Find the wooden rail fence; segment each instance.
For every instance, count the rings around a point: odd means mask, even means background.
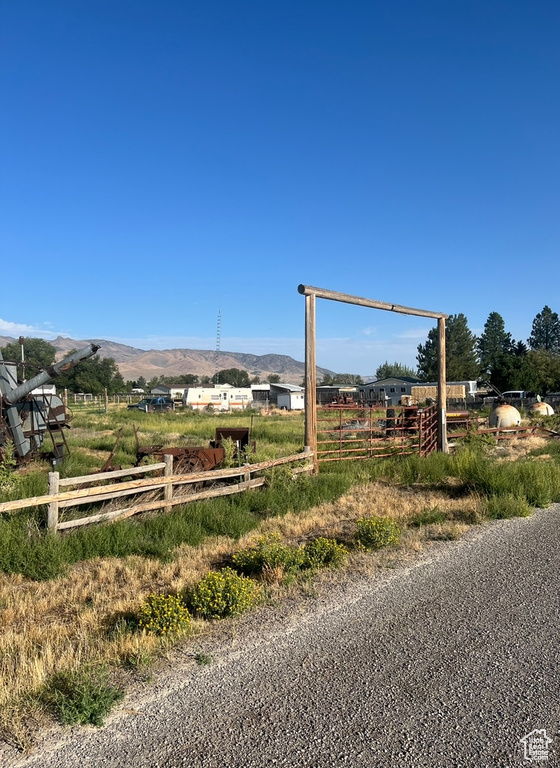
[[[132,468],[77,477],[61,479],[58,472],[49,472],[49,494],[0,503],[0,514],[48,504],[48,529],[51,533],[92,523],[112,521],[129,517],[139,513],[159,509],[169,510],[172,506],[184,504],[199,500],[235,494],[264,485],[266,477],[253,477],[257,473],[278,466],[304,461],[305,465],[293,468],[294,474],[313,470],[313,455],[310,451],[263,462],[225,469],[173,475],[173,456],[165,456],[165,462]],[[140,503],[134,501],[131,506],[65,521],[59,521],[60,510],[81,505],[109,501],[132,495],[163,491],[163,498]],[[187,495],[174,495],[174,489],[186,485],[230,479],[240,477],[240,482],[215,488],[204,488]],[[128,480],[104,485],[90,486],[96,482],[127,478],[163,470],[163,476]],[[77,485],[82,486],[73,490],[59,490]]]

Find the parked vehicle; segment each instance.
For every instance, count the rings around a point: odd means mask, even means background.
[[[165,412],[174,410],[174,402],[170,397],[157,397],[145,398],[135,404],[128,405],[128,409],[139,410],[146,412],[153,412],[157,411],[161,412]]]
[[[514,399],[524,399],[528,397],[528,393],[524,391],[520,390],[512,390],[510,391],[506,391],[502,393],[502,397],[507,400]]]

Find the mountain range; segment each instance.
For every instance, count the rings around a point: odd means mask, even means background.
[[[238,368],[247,371],[251,377],[258,376],[263,380],[270,374],[278,374],[284,383],[302,384],[305,373],[304,363],[286,355],[271,354],[261,355],[221,351],[184,349],[152,350],[145,350],[102,339],[77,340],[61,336],[49,341],[57,351],[57,360],[61,359],[73,350],[82,348],[89,343],[97,344],[100,348],[98,356],[114,358],[124,379],[135,381],[142,376],[147,380],[161,376],[171,377],[189,373],[201,376],[213,376],[219,369]],[[13,337],[0,336],[0,347],[16,341]],[[327,374],[334,375],[333,370],[317,367],[318,378]]]

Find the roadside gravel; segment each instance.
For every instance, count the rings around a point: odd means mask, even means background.
[[[0,765],[21,768],[122,767],[263,768],[267,766],[429,766],[526,766],[520,739],[534,729],[544,729],[551,740],[548,766],[560,765],[560,677],[558,673],[560,622],[560,551],[558,531],[560,504],[525,519],[496,522],[472,529],[459,541],[434,544],[416,560],[370,578],[349,574],[333,576],[314,598],[299,598],[223,625],[215,636],[204,637],[196,648],[214,659],[210,666],[198,666],[187,652],[177,653],[167,671],[156,676],[154,682],[129,695],[101,729],[79,728],[48,733],[29,758],[5,750],[0,756]]]

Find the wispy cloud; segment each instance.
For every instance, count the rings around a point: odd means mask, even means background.
[[[21,323],[4,320],[0,318],[0,334],[11,336],[18,336],[22,335],[38,337],[46,339],[55,339],[59,334],[59,332],[55,332],[47,329],[47,328],[36,327]],[[52,323],[45,323],[46,326],[52,326]]]

